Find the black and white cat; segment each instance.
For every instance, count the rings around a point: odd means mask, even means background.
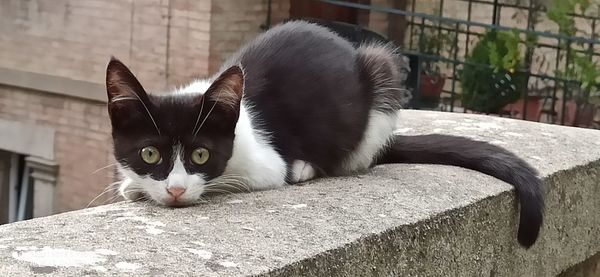
[[[323,176],[348,175],[363,171],[378,163],[426,163],[456,165],[480,171],[508,182],[516,188],[521,206],[518,241],[527,248],[537,239],[542,220],[543,204],[540,181],[535,170],[522,160],[504,149],[485,143],[458,137],[439,135],[411,136],[394,136],[398,111],[408,98],[403,86],[406,75],[406,62],[388,46],[369,44],[355,48],[350,43],[324,27],[301,21],[293,21],[272,28],[247,44],[231,58],[213,78],[197,81],[170,94],[162,95],[148,94],[127,67],[115,58],[111,60],[107,69],[108,108],[113,129],[114,153],[124,179],[120,187],[121,195],[130,200],[145,198],[162,205],[179,206],[197,203],[203,194],[217,187],[243,186],[251,190],[267,190]]]

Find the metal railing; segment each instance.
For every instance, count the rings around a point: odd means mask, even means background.
[[[545,122],[572,125],[580,125],[589,127],[600,122],[577,122],[584,112],[588,113],[591,107],[592,117],[600,117],[598,105],[593,103],[593,94],[600,91],[600,80],[594,84],[583,84],[584,80],[573,74],[574,58],[592,61],[586,65],[600,65],[600,31],[598,25],[600,17],[578,14],[569,14],[580,22],[583,21],[589,29],[587,34],[578,33],[571,35],[555,32],[536,30],[540,25],[540,19],[546,16],[546,8],[528,0],[526,4],[516,3],[507,3],[497,0],[437,0],[438,6],[429,13],[416,12],[420,1],[410,0],[407,10],[338,0],[312,0],[331,5],[353,9],[371,14],[382,13],[388,16],[403,17],[405,24],[405,36],[399,44],[403,44],[403,52],[413,60],[414,70],[419,74],[412,74],[412,87],[415,100],[412,104],[417,108],[423,108],[427,106],[424,95],[421,73],[430,70],[432,66],[440,68],[445,81],[439,102],[434,104],[436,109],[448,111],[476,111],[538,121],[545,117]],[[517,91],[519,99],[513,98],[499,109],[483,109],[467,105],[467,95],[471,95],[469,90],[464,87],[467,82],[465,71],[479,70],[486,75],[495,75],[492,90],[499,88],[498,93]],[[497,33],[508,41],[518,39],[517,45],[519,61],[511,67],[503,67],[498,65],[507,56],[503,56],[494,63],[477,61],[473,52],[475,48],[487,48],[480,43],[491,32]],[[465,19],[454,18],[444,15],[444,7],[452,2],[459,3],[467,7]],[[517,26],[504,26],[502,20],[507,18],[507,11],[519,11],[519,16],[525,20]],[[480,11],[487,7],[493,11],[488,23],[475,21],[473,14],[476,10]],[[510,83],[515,78],[524,78],[523,86],[515,86]],[[368,23],[358,23],[364,28],[369,29]],[[504,83],[509,83],[508,89],[500,88]],[[491,99],[501,99],[490,94]]]

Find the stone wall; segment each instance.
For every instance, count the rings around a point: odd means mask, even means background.
[[[143,203],[120,203],[12,224],[0,226],[0,276],[19,276],[45,273],[60,276],[115,275],[156,276],[507,276],[530,276],[551,277],[567,271],[563,276],[595,277],[600,249],[600,202],[598,198],[600,191],[600,131],[460,113],[443,113],[407,110],[401,112],[397,132],[407,135],[437,133],[466,136],[500,145],[516,153],[539,170],[544,184],[546,200],[545,216],[539,239],[529,250],[517,245],[518,202],[511,186],[497,179],[469,170],[450,166],[405,164],[379,166],[368,172],[354,176],[320,179],[276,190],[209,197],[207,202],[193,207],[172,209]]]

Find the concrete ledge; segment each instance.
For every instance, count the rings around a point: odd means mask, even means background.
[[[6,85],[56,94],[79,98],[93,101],[106,102],[106,90],[104,85],[90,82],[71,79],[69,78],[37,73],[24,71],[13,69],[0,67],[0,85]]]
[[[104,275],[183,275],[214,276],[233,275],[300,276],[555,276],[600,252],[600,139],[599,131],[464,114],[402,111],[399,131],[409,134],[438,132],[464,135],[500,144],[518,153],[541,171],[547,187],[547,214],[540,241],[529,250],[521,249],[516,242],[517,204],[510,186],[492,177],[456,167],[424,165],[389,165],[376,167],[373,171],[359,176],[325,179],[274,191],[213,197],[208,204],[175,210],[136,203],[120,203],[7,225],[0,227],[0,276],[47,273],[59,276]]]

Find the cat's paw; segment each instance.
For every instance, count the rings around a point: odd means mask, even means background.
[[[295,160],[292,165],[291,168],[291,179],[292,183],[297,183],[306,181],[312,179],[316,176],[316,172],[314,168],[308,163],[302,160]]]

